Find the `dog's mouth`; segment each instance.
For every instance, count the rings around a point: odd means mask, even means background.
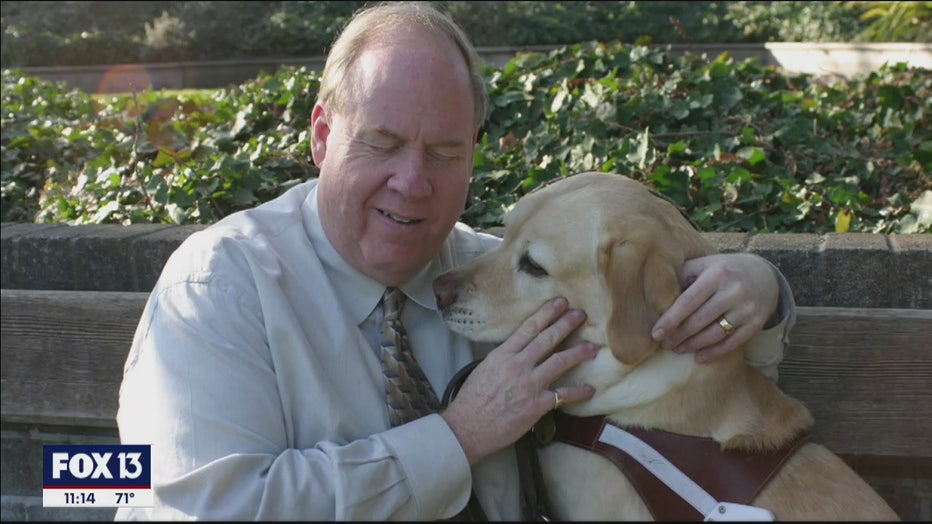
[[[465,326],[473,327],[481,324],[472,310],[455,306],[449,306],[445,307],[441,307],[440,312],[443,319],[450,327]]]
[[[470,309],[454,306],[440,309],[441,316],[444,321],[450,330],[475,342],[492,343],[499,343],[503,341],[507,338],[507,334],[502,334],[496,329],[489,325],[489,323],[474,311]]]

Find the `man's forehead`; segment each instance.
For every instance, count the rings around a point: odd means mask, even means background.
[[[405,37],[388,40],[384,39],[368,42],[361,51],[354,65],[358,75],[364,78],[380,78],[387,74],[390,68],[403,68],[411,70],[425,70],[434,65],[443,65],[448,74],[458,65],[465,71],[466,65],[464,60],[453,43],[436,37],[414,38]]]

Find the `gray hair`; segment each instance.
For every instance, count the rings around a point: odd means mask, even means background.
[[[321,79],[317,100],[339,113],[345,114],[351,99],[353,81],[347,74],[369,41],[398,28],[412,28],[424,30],[426,34],[450,41],[459,49],[469,74],[474,103],[474,129],[478,130],[484,121],[488,104],[488,96],[483,78],[479,71],[479,56],[463,30],[448,16],[426,2],[389,2],[358,10],[335,41],[328,55]]]

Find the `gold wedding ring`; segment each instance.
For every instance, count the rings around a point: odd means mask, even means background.
[[[554,390],[551,391],[554,395],[554,410],[558,409],[563,405],[565,401],[558,391]]]
[[[718,321],[719,326],[722,328],[726,336],[730,335],[734,330],[735,332],[736,326],[732,325],[723,315]]]

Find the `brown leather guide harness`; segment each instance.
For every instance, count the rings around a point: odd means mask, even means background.
[[[577,417],[557,411],[548,414],[514,445],[519,470],[522,518],[526,521],[552,521],[552,512],[540,468],[537,449],[554,441],[569,444],[600,454],[613,462],[631,482],[649,509],[654,519],[659,521],[684,520],[704,520],[702,514],[624,451],[598,440],[606,424],[616,425],[603,416]],[[722,450],[720,444],[712,439],[681,435],[658,430],[624,427],[623,429],[651,446],[718,501],[749,505],[790,456],[809,439],[804,432],[779,449],[752,453],[735,450]],[[448,405],[470,373],[481,361],[475,361],[461,369],[451,380],[443,396],[442,406]],[[488,521],[473,491],[470,501],[458,517],[465,520]]]
[[[720,444],[713,439],[676,434],[658,430],[624,427],[623,429],[651,446],[718,501],[749,505],[785,462],[808,438],[802,433],[780,449],[760,451],[753,453],[736,450],[723,450]],[[703,520],[705,517],[633,458],[622,450],[599,441],[599,437],[605,425],[613,423],[603,416],[575,417],[555,411],[555,434],[553,440],[569,444],[598,453],[612,461],[627,477],[648,507],[655,520]]]

